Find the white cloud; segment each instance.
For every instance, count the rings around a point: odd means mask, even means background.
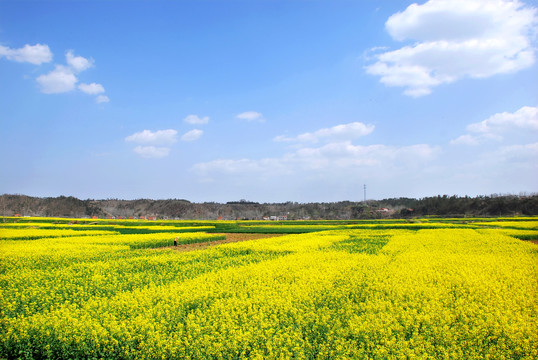
[[[143,144],[166,145],[174,143],[177,141],[177,131],[172,129],[168,129],[166,130],[160,130],[153,132],[149,130],[144,130],[140,132],[133,134],[125,138],[125,141],[129,142],[133,142]]]
[[[203,132],[202,130],[197,129],[193,129],[184,134],[181,138],[182,141],[194,141],[198,139],[202,136]]]
[[[538,131],[538,107],[525,106],[513,113],[504,112],[502,113],[498,113],[479,123],[470,124],[467,128],[468,131],[479,133],[487,133],[500,134],[513,129],[519,129],[533,131]]]
[[[277,136],[274,141],[280,142],[298,142],[301,146],[295,150],[279,158],[249,159],[222,159],[194,165],[192,170],[199,175],[205,177],[221,173],[230,175],[255,173],[260,175],[277,176],[296,174],[303,172],[322,172],[330,176],[352,169],[378,167],[404,167],[415,168],[419,164],[436,156],[439,149],[428,145],[418,145],[403,147],[395,147],[380,145],[361,146],[352,144],[351,140],[370,134],[374,129],[374,125],[367,125],[359,122],[347,123],[328,128],[323,128],[311,133],[304,133],[294,137]],[[305,144],[315,144],[321,141],[325,144],[318,147],[305,147]]]
[[[304,148],[299,150],[292,156],[302,167],[316,169],[338,168],[343,169],[350,167],[364,167],[377,166],[387,169],[405,166],[414,168],[420,164],[423,160],[431,160],[437,153],[439,149],[425,144],[421,144],[403,147],[383,145],[370,145],[366,146],[354,145],[347,140],[346,142],[330,143],[318,148]]]
[[[55,69],[47,74],[39,76],[36,80],[40,87],[41,91],[46,94],[62,93],[71,91],[75,89],[75,85],[78,80],[71,70],[71,69],[66,67],[62,65],[56,65]]]
[[[133,149],[133,151],[142,157],[147,158],[160,158],[165,157],[169,154],[170,150],[171,149],[166,147],[144,146],[138,146]]]
[[[27,62],[33,64],[38,65],[52,61],[52,53],[47,45],[38,44],[34,45],[30,45],[26,44],[23,48],[14,49],[0,45],[0,58],[3,56],[10,60],[18,62]]]
[[[428,144],[401,146],[387,144],[359,145],[353,144],[353,139],[374,130],[367,127],[351,127],[347,124],[303,134],[295,137],[280,137],[274,140],[295,142],[296,146],[283,155],[263,158],[222,158],[193,165],[190,171],[197,176],[201,184],[213,184],[217,181],[222,187],[239,193],[263,194],[285,200],[295,200],[304,196],[311,198],[312,194],[331,200],[353,199],[364,183],[377,192],[377,198],[392,196],[421,196],[440,193],[475,194],[492,193],[502,191],[535,191],[538,172],[538,144],[532,134],[528,136],[532,141],[527,141],[519,134],[511,138],[507,138],[508,129],[527,132],[534,127],[534,110],[525,106],[513,113],[498,113],[484,121],[489,132],[471,132],[457,139],[452,143],[482,143],[489,139],[498,139],[497,130],[491,131],[492,127],[502,125],[503,147],[496,142],[472,150],[455,146],[443,148]],[[348,137],[341,135],[354,129],[356,133]]]
[[[535,62],[534,49],[531,42],[533,32],[536,32],[537,9],[525,6],[517,0],[431,0],[421,5],[412,4],[405,10],[391,16],[386,23],[386,30],[397,41],[414,40],[414,44],[392,51],[387,51],[377,55],[377,62],[366,67],[367,73],[381,77],[380,81],[388,86],[405,87],[404,94],[415,97],[430,94],[433,87],[443,84],[447,84],[465,77],[476,78],[484,78],[499,74],[514,72],[531,66]]]
[[[343,124],[328,128],[324,128],[311,133],[304,133],[292,138],[281,135],[274,138],[274,141],[281,142],[307,142],[316,143],[323,139],[329,141],[341,141],[352,140],[372,133],[374,129],[374,125],[366,125],[360,122],[352,122],[354,123]]]
[[[186,116],[183,121],[190,124],[207,124],[209,121],[209,117],[207,116],[201,118],[197,115],[192,114],[187,116]]]
[[[78,73],[88,69],[92,67],[94,62],[93,59],[87,59],[81,56],[74,56],[73,52],[74,51],[70,50],[66,53],[66,61],[69,67],[76,73]]]
[[[236,118],[243,120],[245,120],[250,122],[255,121],[260,122],[264,122],[265,120],[262,114],[258,112],[252,111],[246,111],[248,112],[244,112],[237,115]]]
[[[89,84],[81,83],[78,87],[81,91],[87,94],[94,95],[104,93],[105,91],[104,87],[100,84],[94,83]]]
[[[505,112],[495,114],[487,119],[480,122],[471,124],[467,126],[467,130],[471,134],[465,134],[450,142],[451,144],[478,145],[488,140],[494,140],[501,141],[507,136],[516,135],[520,138],[527,135],[538,132],[538,107],[525,106],[513,113]]]
[[[538,143],[503,146],[499,148],[469,152],[457,147],[442,148],[426,144],[399,146],[381,144],[364,146],[355,145],[348,141],[302,148],[277,157],[263,158],[223,158],[196,164],[189,170],[198,177],[201,185],[218,183],[220,188],[226,188],[229,193],[266,197],[267,201],[306,200],[314,198],[320,201],[332,201],[362,199],[362,184],[367,184],[369,193],[375,198],[381,198],[405,196],[411,197],[440,194],[484,194],[502,192],[536,191],[536,178],[538,174]],[[210,192],[214,190],[211,184],[206,190]]]
[[[108,103],[110,101],[108,97],[108,96],[103,95],[98,95],[100,96],[97,96],[95,101],[97,102],[95,103]]]
[[[83,57],[74,55],[72,49],[66,53],[66,60],[67,66],[63,65],[56,65],[54,70],[44,75],[40,75],[36,80],[39,85],[41,92],[48,94],[52,94],[69,92],[75,90],[78,81],[77,74],[93,66],[93,60],[89,60]],[[95,83],[86,84],[85,82],[78,85],[78,89],[86,94],[95,95],[104,93],[105,89],[101,84]],[[101,95],[96,98],[96,103],[109,102],[109,97]]]
[[[169,146],[177,141],[177,131],[172,129],[165,130],[160,130],[153,132],[149,130],[145,130],[131,135],[125,138],[125,142],[132,142],[146,145],[144,146],[140,145],[134,148],[133,151],[142,157],[147,158],[161,158],[166,156],[170,153],[170,148]]]
[[[75,90],[78,81],[77,74],[92,67],[94,62],[93,59],[88,59],[81,56],[75,56],[72,50],[66,51],[66,65],[61,65],[57,64],[53,70],[46,74],[40,75],[36,79],[41,92],[47,94],[53,94],[69,92]],[[23,47],[18,49],[13,49],[0,45],[0,58],[5,57],[9,60],[20,62],[26,62],[38,65],[52,61],[52,53],[47,45],[38,44],[34,45],[27,44]],[[104,87],[100,84],[95,83],[87,84],[83,83],[78,85],[78,89],[87,94],[94,95],[105,93]],[[110,102],[107,96],[101,95],[96,98],[96,103]]]
[[[366,146],[354,145],[347,141],[345,142],[331,143],[315,148],[303,148],[279,158],[267,158],[258,160],[248,159],[221,159],[194,165],[192,171],[201,176],[217,175],[221,173],[242,175],[256,173],[260,175],[269,175],[277,177],[286,174],[294,174],[304,176],[309,172],[320,172],[328,177],[337,176],[350,170],[372,170],[384,172],[388,175],[393,175],[395,171],[414,171],[425,163],[435,158],[439,152],[439,148],[424,144],[403,147],[380,145],[372,145]]]
[[[438,166],[442,169],[438,182],[445,181],[452,186],[456,185],[466,192],[490,193],[502,191],[535,191],[538,172],[538,144],[536,140],[538,133],[538,107],[525,106],[512,113],[508,112],[497,113],[480,122],[469,124],[466,128],[468,132],[451,141],[450,145],[464,145],[475,146],[470,152],[468,148],[453,146],[446,149],[446,162],[440,162]]]

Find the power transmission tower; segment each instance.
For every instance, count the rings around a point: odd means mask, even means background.
[[[364,191],[364,202],[366,202],[366,185],[365,183],[363,187]]]

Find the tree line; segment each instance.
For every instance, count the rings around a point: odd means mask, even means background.
[[[154,200],[150,199],[125,200],[117,199],[96,200],[92,199],[81,200],[71,196],[48,197],[42,198],[23,195],[13,195],[5,194],[0,197],[0,210],[3,216],[31,216],[62,217],[137,218],[144,216],[154,216],[159,219],[206,219],[211,220],[222,219],[227,220],[244,219],[259,220],[273,216],[285,217],[289,220],[324,219],[346,220],[361,219],[406,218],[429,216],[452,217],[474,217],[523,216],[538,215],[538,194],[504,195],[496,195],[468,197],[442,195],[417,199],[413,198],[393,198],[380,200],[303,203],[294,202],[274,203],[261,203],[244,200],[221,203],[209,202],[195,203],[182,199]]]

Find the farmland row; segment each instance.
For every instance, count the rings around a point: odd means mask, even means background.
[[[503,227],[491,221],[486,226],[425,221],[420,225],[395,227],[393,221],[385,227],[338,224],[322,232],[328,224],[305,224],[304,233],[225,244],[195,252],[178,252],[159,246],[168,245],[175,235],[184,243],[217,239],[223,235],[202,233],[106,234],[91,236],[44,238],[37,240],[0,240],[0,358],[124,358],[216,358],[291,358],[508,358],[531,359],[538,357],[537,246],[515,237],[538,237],[535,220]],[[263,224],[235,223],[231,227],[264,230]],[[293,232],[301,226],[273,224],[273,231],[284,227]]]

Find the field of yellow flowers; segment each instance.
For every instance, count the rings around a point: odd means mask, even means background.
[[[538,245],[529,241],[538,239],[538,219],[427,219],[419,222],[333,223],[317,224],[308,223],[301,235],[301,224],[265,224],[202,222],[174,222],[150,225],[146,222],[127,224],[73,224],[27,219],[14,224],[11,218],[0,224],[0,359],[307,359],[538,359]],[[224,244],[190,252],[175,251],[172,244],[176,236],[181,244],[223,239],[222,229],[246,231],[250,227],[275,233],[290,233],[284,236]]]

